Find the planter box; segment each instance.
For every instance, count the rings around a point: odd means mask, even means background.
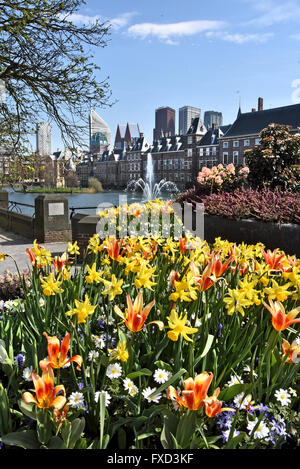
[[[238,243],[254,244],[261,242],[265,245],[267,249],[272,249],[278,248],[285,251],[287,254],[300,256],[300,225],[292,224],[280,224],[270,223],[252,220],[232,220],[223,217],[204,215],[204,239],[210,243],[213,243],[217,237]],[[72,242],[77,241],[81,251],[85,249],[88,244],[89,240],[96,232],[97,223],[100,219],[96,216],[89,216],[77,213],[71,220],[72,226]],[[196,227],[194,234],[201,237],[201,229]],[[193,212],[193,228],[196,217]]]
[[[246,219],[240,220],[233,220],[222,217],[205,215],[204,220],[204,237],[209,242],[213,242],[216,237],[220,237],[229,241],[239,243],[254,244],[261,242],[265,245],[267,249],[272,249],[278,248],[285,251],[287,254],[300,256],[300,225],[294,224],[278,224]]]

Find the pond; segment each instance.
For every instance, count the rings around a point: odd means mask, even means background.
[[[76,208],[75,212],[79,212],[97,214],[97,206],[102,203],[110,203],[114,205],[117,205],[126,203],[123,197],[127,197],[127,203],[141,202],[143,202],[143,197],[142,193],[108,190],[102,193],[88,194],[89,193],[73,194],[52,194],[55,196],[60,196],[68,199],[70,213],[72,208]],[[35,198],[44,194],[38,193],[30,193],[16,192],[10,189],[6,189],[9,191],[9,201],[18,202],[23,204],[34,205]],[[18,209],[14,208],[14,211],[20,211],[24,214],[33,215],[34,211],[34,207],[30,207],[17,205]],[[168,193],[163,193],[160,198],[164,200],[172,199],[172,194]]]

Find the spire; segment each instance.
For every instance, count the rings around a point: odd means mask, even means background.
[[[239,107],[238,111],[237,118],[240,117],[241,113],[242,115],[241,106],[241,97],[239,97]]]

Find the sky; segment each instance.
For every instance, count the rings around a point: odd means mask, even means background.
[[[80,24],[97,20],[111,23],[107,47],[94,49],[94,60],[102,69],[95,74],[100,81],[109,76],[113,105],[107,108],[95,107],[96,112],[110,125],[113,142],[118,124],[137,123],[147,139],[151,144],[155,117],[155,108],[168,105],[176,110],[176,131],[178,131],[178,109],[186,105],[198,107],[204,112],[208,110],[222,111],[224,125],[234,123],[240,101],[242,112],[250,112],[253,107],[257,108],[257,97],[263,97],[265,109],[300,102],[300,0],[191,0],[187,2],[182,0],[116,0],[112,1],[86,0],[86,4],[72,18],[73,22]],[[62,146],[60,135],[54,127],[52,147],[53,151]]]

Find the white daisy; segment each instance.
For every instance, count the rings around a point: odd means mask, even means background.
[[[229,387],[234,385],[237,384],[243,384],[244,382],[240,376],[236,375],[232,375],[226,385]]]
[[[134,386],[134,384],[132,380],[128,378],[125,378],[123,381],[123,386],[125,390],[128,390]]]
[[[169,380],[172,375],[171,373],[163,369],[157,369],[154,373],[153,377],[155,382],[162,384]]]
[[[33,367],[31,366],[29,367],[24,368],[23,373],[22,375],[24,380],[27,381],[32,381],[32,375]]]
[[[79,408],[84,406],[84,397],[82,393],[78,392],[73,392],[69,397],[69,403],[71,407]]]
[[[297,394],[296,390],[290,387],[289,390],[290,394],[293,396],[297,396]]]
[[[250,395],[245,396],[245,393],[243,392],[235,396],[234,401],[235,406],[241,409],[245,409],[249,404],[251,402],[252,396]]]
[[[278,401],[280,402],[282,406],[287,406],[291,403],[290,394],[287,390],[282,389],[278,389],[274,394],[277,400]]]
[[[89,378],[90,378],[90,367],[86,367],[85,370],[85,376]]]
[[[99,352],[98,352],[95,350],[91,350],[88,355],[89,361],[91,361],[96,360],[99,356]]]
[[[110,403],[111,397],[111,395],[106,391],[97,391],[95,394],[95,402],[98,402],[99,398],[100,395],[103,394],[105,395],[105,406],[108,407]]]
[[[39,302],[40,307],[44,307],[45,305],[45,301],[42,297],[41,299],[40,297]]]
[[[268,436],[270,430],[269,429],[266,424],[262,421],[261,421],[254,433],[254,439],[262,439]],[[251,434],[258,421],[258,419],[257,417],[254,421],[250,421],[247,426],[247,430],[248,429],[250,434]]]
[[[153,394],[155,395],[153,397],[149,397],[151,394],[155,392],[157,388],[152,388],[148,387],[142,391],[142,394],[145,399],[149,402],[153,402],[158,403],[162,396],[161,393],[157,394]]]
[[[99,336],[93,335],[92,337],[94,341],[96,348],[98,348],[102,350],[105,346],[105,342],[103,338],[103,336]]]
[[[109,379],[115,379],[120,377],[122,373],[122,366],[117,363],[115,363],[108,366],[106,372],[106,377],[107,375]]]
[[[138,387],[135,385],[134,385],[128,389],[128,393],[133,397],[134,396],[138,393]]]

